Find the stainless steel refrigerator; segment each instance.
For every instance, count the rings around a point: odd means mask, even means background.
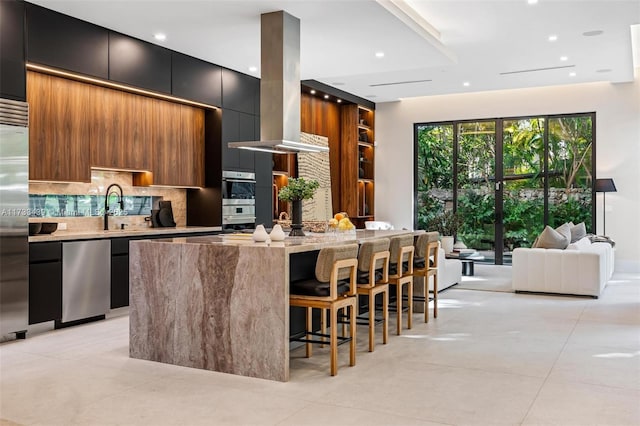
[[[7,340],[13,332],[19,337],[24,337],[28,324],[28,211],[29,206],[28,193],[28,104],[24,102],[0,99],[0,340]]]

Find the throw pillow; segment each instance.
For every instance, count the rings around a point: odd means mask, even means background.
[[[564,250],[571,242],[571,225],[568,223],[564,223],[564,224],[554,229],[556,230],[556,231],[565,237],[566,243],[563,248]]]
[[[537,248],[558,249],[565,249],[568,245],[568,240],[567,236],[562,234],[556,230],[547,225],[542,232],[538,238],[536,246]]]
[[[576,243],[574,242],[578,241],[586,236],[586,227],[584,222],[583,222],[571,227],[571,243]]]

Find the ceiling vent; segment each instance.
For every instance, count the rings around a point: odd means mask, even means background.
[[[570,68],[574,68],[576,66],[574,65],[568,65],[564,66],[558,66],[554,67],[538,68],[534,69],[522,70],[503,72],[499,73],[499,75],[505,75],[514,74],[525,73],[536,72],[554,70]]]

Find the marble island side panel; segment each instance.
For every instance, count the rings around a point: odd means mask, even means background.
[[[288,289],[289,263],[284,247],[252,246],[233,244],[157,241],[132,241],[130,247],[130,357],[253,377],[282,381],[289,380],[289,345],[288,341],[289,319]]]

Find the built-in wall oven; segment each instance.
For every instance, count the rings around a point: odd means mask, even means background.
[[[222,171],[222,224],[224,229],[237,229],[254,228],[256,219],[255,208],[255,185],[256,187],[255,173],[248,172],[226,171]]]

